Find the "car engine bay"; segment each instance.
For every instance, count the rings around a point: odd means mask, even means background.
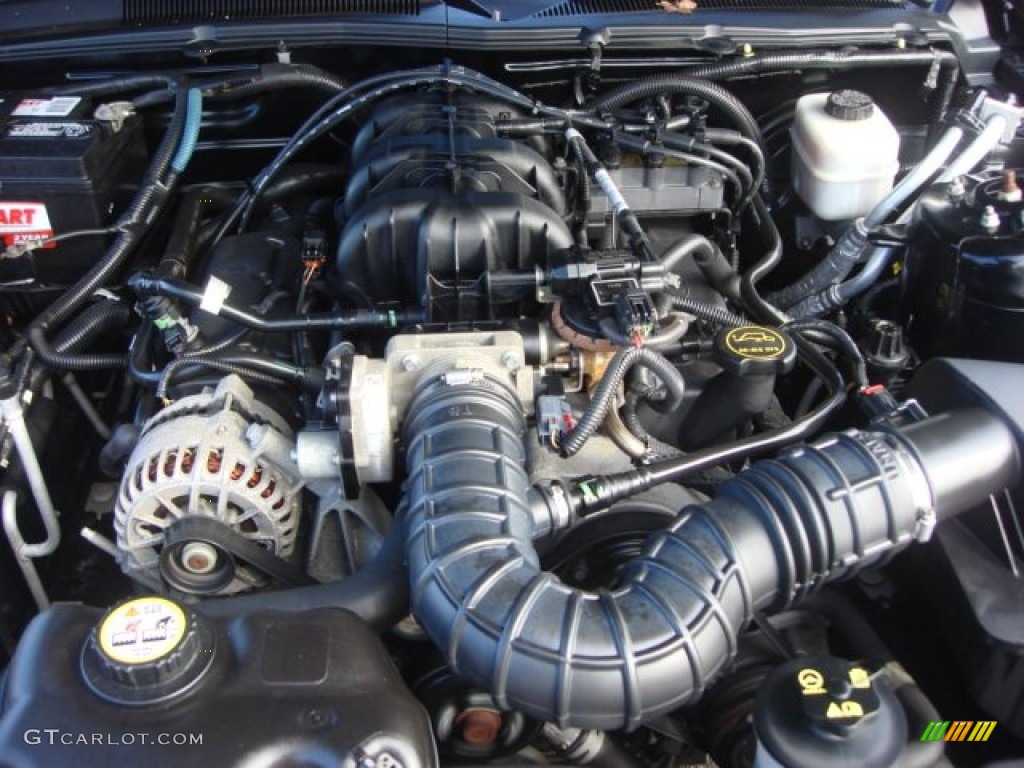
[[[450,43],[446,47],[323,43],[192,47],[188,63],[161,51],[79,52],[25,66],[0,49],[0,310],[0,460],[2,483],[0,765],[197,765],[377,767],[579,765],[621,768],[992,765],[1024,755],[1024,524],[1019,510],[1024,417],[1024,220],[1022,111],[1008,79],[985,76],[952,21],[917,39],[811,42],[688,51],[617,49],[596,31],[571,53]],[[94,744],[80,735],[202,732],[202,745]],[[943,721],[961,735],[927,737]]]

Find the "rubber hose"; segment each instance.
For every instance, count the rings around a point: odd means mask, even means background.
[[[683,453],[680,449],[656,438],[649,433],[640,421],[637,411],[637,407],[641,397],[634,393],[627,393],[625,403],[622,409],[621,420],[630,434],[644,445],[646,455],[665,458],[678,456]]]
[[[178,173],[183,173],[190,161],[197,143],[202,119],[202,93],[197,87],[188,89],[187,98],[186,117],[179,146],[171,162],[171,168]]]
[[[727,309],[711,303],[699,301],[689,297],[673,296],[672,300],[673,308],[695,316],[703,320],[719,325],[728,327],[745,325],[748,321]]]
[[[218,187],[199,187],[190,190],[181,197],[167,244],[156,270],[156,275],[161,278],[182,279],[187,278],[189,268],[195,256],[196,246],[196,237],[202,220],[212,206],[219,207],[229,205],[234,202],[236,195]]]
[[[740,281],[739,277],[726,261],[719,248],[710,240],[702,235],[690,234],[670,244],[659,257],[659,261],[665,271],[682,277],[683,272],[681,268],[691,257],[711,286],[728,297],[738,301],[740,297],[739,287]],[[662,294],[657,303],[659,314],[666,314],[671,310],[672,294]]]
[[[111,329],[121,327],[126,324],[131,317],[131,311],[125,303],[103,300],[89,307],[78,316],[74,322],[55,335],[51,350],[59,356],[75,358],[75,354],[99,338],[107,334]],[[36,393],[48,376],[50,366],[33,366],[28,378],[23,386]]]
[[[120,327],[126,324],[132,316],[131,307],[125,302],[106,299],[97,302],[87,308],[71,323],[55,335],[52,348],[61,354],[80,350],[102,336],[112,328]]]
[[[938,182],[948,182],[959,176],[970,173],[988,154],[1002,143],[1007,127],[1006,117],[997,114],[990,117],[987,121],[983,130],[955,159],[939,178]]]
[[[660,413],[670,413],[678,409],[684,400],[686,389],[686,383],[680,371],[666,357],[646,347],[641,350],[641,354],[637,360],[636,365],[647,369],[659,379],[666,390],[666,396],[660,400],[648,400],[649,405],[656,411]]]
[[[704,155],[723,166],[728,166],[729,173],[735,176],[733,183],[738,186],[741,198],[736,208],[737,213],[742,213],[756,189],[754,174],[749,167],[733,155],[709,144],[697,141],[694,137],[665,133],[659,137],[661,143],[664,147],[691,153],[696,152]],[[742,134],[736,134],[742,138]]]
[[[741,281],[739,276],[727,261],[719,248],[706,237],[699,235],[690,235],[669,246],[659,259],[668,271],[675,272],[675,267],[679,262],[692,255],[694,261],[712,287],[728,298],[737,301],[741,301]]]
[[[685,393],[685,382],[677,369],[661,355],[647,348],[628,347],[616,353],[591,396],[587,409],[572,430],[562,438],[561,452],[564,457],[570,457],[576,454],[596,431],[603,421],[627,372],[635,365],[641,365],[652,371],[665,385],[669,393],[668,397],[658,405],[667,411],[678,407]]]
[[[789,69],[803,70],[820,69],[848,70],[869,67],[883,67],[937,64],[946,77],[936,84],[936,106],[931,123],[936,124],[941,121],[950,104],[959,70],[959,62],[955,54],[945,51],[930,49],[919,51],[885,52],[853,51],[802,51],[787,53],[774,53],[699,66],[683,71],[687,76],[711,80],[722,80]]]
[[[623,85],[598,99],[593,105],[594,109],[600,111],[610,111],[630,103],[664,93],[675,93],[696,96],[704,100],[721,111],[733,122],[740,132],[764,150],[764,142],[756,121],[744,104],[726,89],[706,80],[686,75],[661,75],[642,79]]]
[[[721,144],[729,146],[742,146],[751,156],[751,164],[753,168],[754,189],[759,190],[766,176],[767,170],[767,163],[764,153],[759,145],[739,132],[720,128],[706,128],[704,134],[708,142],[715,144]]]
[[[846,304],[869,289],[883,273],[893,257],[893,249],[883,247],[874,249],[864,267],[852,278],[834,287],[836,304],[828,309],[833,309]]]
[[[649,539],[642,555],[626,564],[615,589],[591,592],[571,587],[541,569],[533,543],[523,436],[526,427],[516,395],[499,383],[445,385],[421,389],[408,409],[403,433],[407,451],[407,552],[413,614],[460,678],[491,693],[498,708],[519,711],[539,719],[582,728],[630,730],[698,698],[737,653],[739,635],[758,611],[779,611],[832,580],[848,577],[911,544],[922,512],[932,504],[946,518],[1017,480],[1019,469],[1014,436],[1002,422],[982,410],[954,414],[955,428],[972,432],[964,441],[941,419],[918,423],[918,434],[848,431],[757,464],[719,487],[715,500],[683,509],[677,522]],[[942,437],[968,448],[982,441],[989,464],[981,476],[957,475],[955,491],[947,496],[929,486],[932,454],[921,445]]]
[[[274,91],[295,88],[310,88],[330,93],[337,93],[345,90],[346,86],[344,82],[327,72],[305,64],[285,70],[265,73],[255,77],[251,81],[210,94],[210,98],[218,100],[235,100]]]
[[[815,343],[823,344],[839,350],[850,362],[853,372],[853,379],[858,387],[864,387],[868,385],[867,365],[864,355],[854,340],[844,329],[833,323],[822,320],[812,319],[794,321],[785,325],[784,329],[791,333],[798,333]]]
[[[142,74],[96,82],[75,83],[48,91],[55,94],[75,94],[83,96],[98,97],[127,92],[159,89],[163,90],[177,88],[177,81],[174,77],[157,73]]]
[[[659,261],[667,272],[678,274],[678,270],[687,259],[692,256],[696,262],[705,261],[719,249],[707,238],[701,235],[691,234],[673,242],[666,249],[659,257]]]
[[[587,219],[592,197],[591,183],[586,161],[581,148],[577,142],[567,142],[572,152],[575,167],[577,190],[577,218],[583,240],[583,245],[586,245],[587,233],[586,234]]]
[[[409,580],[404,558],[405,530],[401,509],[386,534],[376,555],[358,571],[337,582],[275,591],[241,595],[204,601],[194,606],[197,611],[209,616],[239,616],[262,611],[303,612],[326,608],[338,608],[351,611],[380,632],[393,626],[409,614]]]
[[[163,375],[163,371],[151,370],[150,353],[155,331],[154,326],[148,322],[143,322],[139,326],[129,346],[128,367],[128,374],[132,381],[144,387],[154,387],[158,385]]]
[[[627,425],[617,409],[613,407],[608,410],[603,426],[604,430],[607,435],[623,453],[634,459],[641,459],[649,454],[649,446]]]
[[[869,232],[887,222],[888,218],[916,194],[924,186],[929,183],[955,151],[963,137],[963,131],[957,126],[949,127],[939,141],[925,157],[909,172],[900,181],[864,218],[864,226]]]
[[[188,366],[198,366],[238,375],[248,380],[270,385],[278,385],[285,381],[292,381],[304,384],[318,391],[323,379],[314,377],[307,382],[307,371],[269,357],[243,353],[227,355],[190,355],[177,358],[169,362],[164,368],[156,393],[157,398],[164,398],[172,380],[181,368]]]
[[[945,67],[958,68],[957,58],[951,53],[936,50],[891,52],[876,52],[817,50],[813,51],[781,52],[748,57],[698,66],[684,70],[685,75],[711,80],[721,80],[788,69],[848,69],[872,67],[889,67],[895,65],[926,65],[937,61]]]
[[[296,194],[314,191],[331,191],[340,188],[346,176],[345,169],[337,164],[315,163],[297,163],[290,166],[281,173],[275,182],[268,186],[261,197],[261,201],[265,204],[275,202]]]
[[[742,300],[748,311],[757,321],[769,324],[780,324],[790,319],[783,312],[762,297],[757,288],[758,283],[768,275],[782,260],[782,242],[777,228],[761,196],[756,194],[750,210],[762,239],[766,244],[765,252],[761,259],[744,274],[739,282]]]
[[[218,355],[218,357],[228,363],[244,367],[254,372],[274,377],[279,380],[296,384],[300,386],[308,392],[318,394],[322,391],[324,380],[324,373],[322,369],[317,367],[309,367],[303,368],[269,356],[243,352],[232,352]]]
[[[875,247],[870,249],[870,256],[860,271],[852,278],[841,283],[830,286],[820,293],[809,297],[799,302],[790,309],[790,314],[795,318],[813,318],[820,317],[841,307],[867,290],[875,283],[885,270],[893,255],[893,249],[886,247]]]
[[[151,108],[158,105],[165,104],[174,100],[176,92],[174,88],[168,88],[159,90],[145,92],[132,97],[131,103],[136,111]]]
[[[150,187],[159,183],[169,171],[173,157],[176,153],[184,130],[188,111],[188,91],[182,83],[176,87],[173,111],[165,133],[152,157],[144,179],[144,187]],[[151,196],[155,193],[155,189],[144,190],[142,194]],[[130,209],[145,210],[134,201]]]
[[[98,456],[98,464],[101,471],[109,478],[119,479],[123,476],[125,469],[125,464],[138,442],[141,435],[141,428],[135,424],[121,424],[114,431],[110,439],[105,443]]]
[[[49,344],[41,328],[29,328],[27,335],[28,341],[40,361],[47,367],[53,370],[70,371],[83,371],[121,369],[126,368],[128,360],[127,356],[114,354],[67,354],[59,352]]]

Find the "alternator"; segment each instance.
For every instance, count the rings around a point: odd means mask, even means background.
[[[236,375],[223,379],[215,390],[185,398],[166,408],[147,423],[122,480],[115,511],[117,546],[125,555],[121,566],[149,585],[159,581],[161,565],[168,566],[160,557],[179,520],[200,517],[208,519],[212,528],[227,537],[241,537],[258,546],[269,556],[286,559],[294,552],[299,519],[299,491],[302,486],[284,451],[266,451],[265,445],[293,445],[291,429],[279,415],[255,399],[251,390]],[[231,558],[224,549],[206,540],[189,541],[175,551],[175,572],[188,579],[195,592],[227,594],[258,586],[264,581],[261,572]]]

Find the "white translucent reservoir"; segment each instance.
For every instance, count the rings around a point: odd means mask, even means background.
[[[806,95],[798,99],[791,131],[792,145],[792,176],[796,193],[819,219],[830,221],[853,219],[866,214],[890,190],[899,167],[898,159],[900,136],[888,118],[866,93],[844,90],[828,93]]]

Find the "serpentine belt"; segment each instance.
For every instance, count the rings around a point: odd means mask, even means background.
[[[208,517],[198,515],[180,518],[165,529],[164,545],[160,557],[160,570],[164,579],[174,588],[194,594],[209,594],[218,592],[233,580],[235,572],[235,562],[243,562],[285,586],[302,586],[318,583],[303,571],[218,520]],[[178,556],[183,546],[195,542],[210,544],[221,555],[219,567],[207,573],[194,573],[183,567]]]

